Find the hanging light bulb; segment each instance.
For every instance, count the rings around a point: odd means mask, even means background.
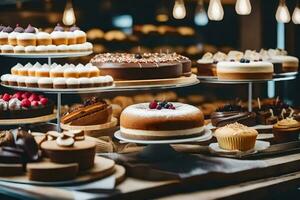
[[[210,0],[208,10],[208,15],[209,19],[215,21],[219,21],[223,19],[224,15],[224,11],[221,3],[220,0]]]
[[[199,0],[195,11],[194,21],[196,25],[203,26],[207,25],[208,21],[207,13],[206,12],[203,4],[203,0]]]
[[[284,23],[288,23],[290,20],[290,14],[288,9],[285,3],[285,0],[280,0],[279,3],[276,13],[276,20],[279,22]]]
[[[298,1],[293,13],[292,18],[293,23],[296,24],[300,24],[300,6],[299,1]]]
[[[249,15],[251,12],[251,7],[250,0],[237,0],[235,5],[235,9],[238,14],[241,15]]]
[[[73,7],[72,2],[71,0],[67,0],[66,6],[63,14],[63,20],[62,20],[65,25],[69,26],[75,24],[76,20],[74,11]]]
[[[183,0],[175,0],[175,3],[173,9],[173,17],[176,19],[182,19],[186,17],[186,11],[185,7],[184,2]]]

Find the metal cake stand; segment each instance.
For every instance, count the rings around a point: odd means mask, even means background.
[[[123,137],[120,131],[115,132],[114,137],[123,142],[133,143],[147,145],[138,155],[141,159],[145,159],[148,161],[155,161],[174,157],[175,156],[179,154],[169,145],[172,144],[184,143],[195,142],[202,142],[210,140],[212,137],[212,132],[209,128],[205,128],[202,134],[198,136],[179,139],[175,139],[155,140],[144,140],[130,139]]]

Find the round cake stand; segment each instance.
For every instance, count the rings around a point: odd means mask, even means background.
[[[265,83],[271,81],[277,82],[282,81],[284,81],[293,80],[297,78],[297,72],[289,74],[287,73],[279,75],[274,75],[273,79],[249,80],[222,80],[212,76],[197,76],[201,83],[220,84],[238,84],[236,85],[243,84],[247,84],[248,86],[248,111],[251,112],[252,112],[253,108],[252,110],[253,89],[253,84],[256,83]]]
[[[141,86],[137,81],[135,84],[116,86],[115,85],[102,87],[92,88],[84,88],[64,89],[60,89],[38,88],[31,88],[27,87],[11,86],[2,84],[2,86],[16,90],[20,90],[32,92],[41,92],[51,94],[56,94],[57,96],[57,131],[61,133],[61,128],[60,124],[61,114],[59,111],[61,110],[61,104],[62,94],[86,94],[99,93],[110,92],[133,91],[142,91],[156,89],[169,89],[174,88],[185,87],[195,85],[199,83],[200,82],[195,75],[193,76],[182,78],[183,77],[178,78],[178,82],[174,80],[173,78],[171,82],[163,82],[163,84],[156,84],[150,85],[152,84],[144,85],[144,81],[143,79],[143,84]],[[159,82],[159,78],[155,81]]]
[[[186,143],[193,142],[201,142],[210,140],[212,137],[212,131],[207,128],[205,128],[203,134],[199,136],[188,138],[179,139],[159,140],[141,140],[129,139],[122,136],[120,131],[115,132],[114,137],[120,140],[120,141],[139,144],[147,145],[143,150],[142,152],[138,153],[138,157],[142,159],[144,159],[148,161],[156,161],[173,158],[177,156],[178,152],[173,149],[170,144]]]

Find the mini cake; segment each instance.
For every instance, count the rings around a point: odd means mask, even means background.
[[[23,46],[18,46],[20,45],[14,47],[14,53],[25,53],[25,47]]]
[[[273,127],[274,140],[277,142],[285,142],[294,141],[299,139],[300,127],[300,123],[296,120],[292,118],[287,118],[277,122]]]
[[[19,76],[15,75],[12,75],[8,77],[8,82],[10,86],[17,86],[18,85],[17,82],[17,77]]]
[[[67,45],[58,45],[57,47],[57,51],[60,52],[68,52],[69,50],[69,46]]]
[[[80,88],[86,88],[93,87],[93,83],[91,79],[89,78],[84,77],[77,79],[79,80]]]
[[[253,112],[249,112],[242,108],[241,106],[237,105],[233,105],[229,104],[217,109],[216,111],[211,114],[211,119],[212,125],[216,127],[220,127],[236,122],[240,123],[247,126],[255,126],[256,124],[256,114]]]
[[[2,45],[1,48],[1,52],[4,53],[14,53],[14,47],[11,45]]]
[[[46,64],[42,65],[42,67],[37,68],[35,74],[37,77],[49,77],[50,69],[48,65],[49,64]]]
[[[274,67],[275,74],[276,73],[282,73],[293,72],[297,72],[299,67],[299,60],[297,57],[284,55],[279,55],[271,58],[271,62],[273,63]]]
[[[38,87],[38,82],[39,78],[35,77],[28,77],[25,81],[25,83],[26,87],[30,87],[34,88]]]
[[[82,31],[75,25],[74,26],[70,28],[70,31],[74,33],[76,41],[77,44],[81,44],[86,42],[86,33]]]
[[[186,104],[180,103],[160,102],[154,101],[150,103],[144,103],[136,104],[129,106],[121,113],[120,122],[120,127],[121,135],[126,138],[148,140],[155,140],[175,138],[184,138],[191,137],[203,134],[204,128],[204,117],[202,112],[197,108],[193,106]]]
[[[53,88],[53,79],[44,77],[45,78],[39,78],[38,82],[38,86],[41,88]]]
[[[91,80],[93,83],[93,87],[100,87],[104,86],[104,77],[92,77]]]
[[[216,70],[216,66],[218,62],[223,61],[225,61],[227,57],[226,54],[225,54],[221,52],[217,52],[217,53],[213,55],[213,54],[208,52],[204,54],[202,58],[197,61],[197,71],[198,75],[205,76],[217,76]]]
[[[218,79],[225,80],[242,80],[247,79],[245,80],[258,79],[272,79],[274,70],[273,71],[273,67],[272,63],[259,61],[256,62],[245,59],[241,59],[240,62],[232,62],[228,61],[224,62],[219,62],[217,65],[217,73]]]
[[[104,81],[104,86],[108,86],[113,85],[113,78],[111,76],[107,75],[105,77],[104,75],[103,83]]]
[[[33,66],[28,69],[28,76],[37,76],[36,73],[36,71],[42,67],[42,65],[38,62],[36,62]]]
[[[3,29],[0,33],[0,45],[7,45],[8,43],[8,39],[9,33],[13,32],[13,29],[9,26],[4,28]]]
[[[18,70],[23,67],[20,63],[18,63],[13,67],[11,69],[11,74],[14,75],[18,75],[19,74]]]
[[[50,45],[52,44],[52,40],[50,34],[45,32],[38,32],[36,36],[37,38],[37,45]]]
[[[35,50],[36,50],[36,53],[47,53],[48,51],[48,50],[47,46],[43,45],[38,45],[40,46],[37,46]]]
[[[177,61],[170,57],[165,57],[167,56],[160,57],[159,54],[149,54],[151,53],[143,54],[139,54],[117,53],[107,53],[105,54],[99,54],[92,58],[90,62],[101,70],[101,75],[109,75],[119,80],[135,80],[167,78],[174,78],[182,76],[182,63]]]
[[[53,65],[52,68],[49,73],[50,77],[56,78],[57,77],[64,77],[64,72],[65,68],[60,65],[57,66],[53,68]]]
[[[29,45],[31,46],[26,46],[25,49],[25,53],[36,53],[36,46]]]
[[[55,30],[51,33],[52,43],[55,45],[67,45],[68,42],[67,37],[67,35],[65,31],[64,33],[64,28],[58,24],[57,25],[54,29]]]
[[[29,24],[27,28],[25,29],[24,33],[20,34],[18,34],[17,39],[17,44],[21,46],[36,46],[37,42],[36,35],[36,29]]]
[[[66,79],[64,78],[54,78],[53,81],[53,88],[62,89],[67,88]]]
[[[61,118],[61,122],[64,124],[68,124],[78,126],[84,126],[95,125],[104,124],[111,121],[112,111],[112,107],[105,102],[97,98],[94,97],[87,100],[80,106],[76,108],[70,112],[66,114]]]
[[[19,34],[24,32],[24,29],[17,24],[16,27],[13,32],[9,33],[8,38],[8,43],[11,45],[16,46],[17,44],[17,37]]]
[[[19,87],[24,87],[27,85],[25,83],[26,77],[22,76],[18,76],[17,81]]]
[[[50,162],[66,164],[69,163],[78,163],[80,171],[81,170],[86,170],[91,168],[94,166],[95,152],[96,147],[95,143],[87,140],[76,141],[72,138],[69,137],[65,135],[64,135],[60,137],[59,137],[55,140],[50,140],[46,141],[41,144],[41,148],[50,159],[52,161]]]
[[[232,150],[247,151],[253,149],[255,145],[256,139],[258,135],[258,132],[253,128],[248,127],[238,123],[232,123],[234,124],[229,124],[223,127],[219,128],[215,131],[215,135],[217,139],[220,148],[227,150]]]
[[[67,68],[64,72],[64,77],[67,78],[78,78],[79,76],[79,75],[78,71],[74,68]]]
[[[47,50],[49,53],[53,53],[57,52],[57,46],[55,45],[47,45]]]
[[[5,85],[9,85],[9,81],[8,83],[9,77],[12,75],[6,74],[5,74],[1,76],[1,83]]]
[[[96,77],[100,76],[100,71],[97,67],[93,66],[87,66],[86,69],[87,67],[86,71],[87,70],[89,74],[89,77]]]
[[[79,77],[89,77],[90,72],[89,71],[88,69],[90,68],[81,64],[78,64],[76,67],[77,70],[79,74]]]
[[[76,44],[76,38],[74,32],[69,31],[68,33],[67,31],[67,44],[70,45]]]
[[[78,79],[74,78],[69,78],[66,80],[67,86],[67,88],[79,88],[80,87]]]
[[[28,71],[32,66],[32,64],[31,63],[27,63],[26,65],[18,69],[18,75],[21,76],[28,76]]]

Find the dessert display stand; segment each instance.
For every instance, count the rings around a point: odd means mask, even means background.
[[[175,139],[153,140],[145,140],[129,139],[122,136],[120,131],[115,132],[114,136],[122,142],[126,142],[140,144],[147,145],[137,156],[142,159],[145,160],[152,162],[150,161],[156,161],[168,159],[173,158],[178,155],[178,151],[177,153],[170,145],[171,144],[185,143],[192,142],[202,142],[210,140],[212,137],[212,131],[207,128],[205,128],[203,134],[199,136],[186,138],[179,139]]]
[[[252,112],[252,108],[253,90],[253,84],[258,83],[265,83],[269,81],[279,82],[280,81],[284,81],[293,80],[297,78],[298,72],[293,72],[289,73],[279,74],[273,76],[273,79],[259,80],[221,80],[216,77],[210,76],[198,76],[198,79],[202,82],[200,83],[219,84],[247,84],[248,86],[248,111],[251,112]]]

